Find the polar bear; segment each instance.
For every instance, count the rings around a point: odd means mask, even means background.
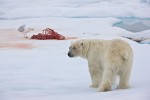
[[[124,89],[129,87],[129,81],[132,67],[133,57],[133,52],[131,46],[126,42],[120,39],[105,40],[93,39],[85,39],[81,40],[78,40],[74,42],[72,42],[70,47],[69,48],[68,56],[70,57],[74,57],[78,56],[87,59],[88,63],[89,71],[91,77],[92,83],[90,86],[96,88],[98,88],[98,91],[104,92],[105,91],[110,91],[111,89],[113,79],[117,76],[119,76],[119,85],[116,87],[119,89]]]

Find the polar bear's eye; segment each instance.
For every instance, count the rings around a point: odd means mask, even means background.
[[[73,47],[74,51],[76,48],[77,47]]]

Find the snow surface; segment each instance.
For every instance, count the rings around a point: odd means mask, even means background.
[[[142,32],[134,33],[130,32],[118,27],[114,27],[113,24],[118,22],[121,20],[117,17],[127,17],[150,18],[150,1],[148,0],[80,0],[12,0],[0,0],[0,69],[0,100],[150,100],[150,77],[149,73],[150,67],[150,57],[149,53],[150,49],[150,44],[139,44],[133,41],[120,37],[125,35],[132,36],[148,36],[150,29]],[[69,58],[67,54],[70,43],[76,40],[43,40],[45,41],[36,40],[24,39],[22,34],[16,31],[18,27],[23,24],[25,24],[35,29],[35,30],[30,32],[28,36],[42,32],[42,29],[48,27],[52,28],[59,33],[66,36],[74,37],[78,37],[78,39],[88,38],[109,39],[118,38],[122,39],[126,41],[132,46],[134,53],[134,60],[131,78],[130,83],[132,88],[126,89],[115,89],[118,84],[113,84],[112,91],[106,92],[97,92],[97,89],[90,88],[89,86],[91,82],[90,77],[88,72],[87,61],[83,59],[79,58]],[[26,49],[13,47],[13,45],[18,43],[23,44],[30,44],[34,47]]]

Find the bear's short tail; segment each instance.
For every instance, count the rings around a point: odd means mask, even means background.
[[[125,53],[121,54],[122,59],[124,60],[128,60],[129,56],[129,54],[128,53]]]
[[[131,51],[122,52],[121,55],[121,56],[124,61],[129,60],[130,60],[130,57],[131,59],[133,55],[132,52],[132,48]]]

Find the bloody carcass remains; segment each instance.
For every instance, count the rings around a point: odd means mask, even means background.
[[[52,29],[48,28],[47,28],[42,31],[43,32],[36,35],[34,35],[30,38],[33,39],[44,40],[51,39],[64,40],[65,40],[65,37],[63,35],[59,34]]]

